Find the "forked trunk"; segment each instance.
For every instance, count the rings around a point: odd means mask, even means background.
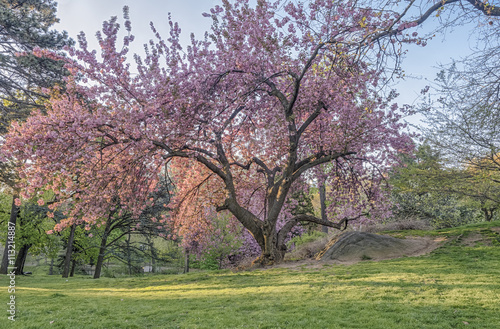
[[[67,248],[65,256],[63,271],[62,277],[64,278],[68,278],[70,270],[70,267],[73,249],[74,238],[76,227],[76,223],[71,226],[70,234],[68,239]]]
[[[18,275],[22,275],[24,272],[24,266],[28,255],[28,251],[32,245],[33,244],[27,244],[22,246],[17,256],[15,263],[15,274]]]
[[[264,266],[268,266],[281,263],[283,261],[285,254],[286,248],[287,247],[283,245],[281,246],[272,245],[274,246],[269,245],[262,253],[258,258],[253,261],[254,266],[255,265]]]
[[[496,209],[494,208],[482,208],[485,219],[487,222],[491,222],[492,220]]]
[[[224,207],[220,207],[219,210],[228,209],[238,220],[252,235],[261,248],[261,254],[258,258],[254,260],[252,264],[258,266],[266,266],[276,264],[283,261],[286,250],[283,237],[285,233],[290,231],[295,224],[282,229],[278,232],[276,225],[280,211],[284,203],[284,196],[272,203],[267,203],[268,210],[265,215],[266,219],[262,221],[250,212],[241,206],[233,199],[227,199]],[[285,196],[287,193],[287,189],[276,190]]]
[[[263,241],[258,241],[262,251],[260,256],[252,262],[254,265],[263,266],[267,266],[280,263],[283,261],[285,254],[286,250],[286,246],[283,242],[279,243],[278,235],[274,228],[264,233],[264,237]]]

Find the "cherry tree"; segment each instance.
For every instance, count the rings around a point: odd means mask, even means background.
[[[385,97],[383,91],[384,64],[389,56],[399,56],[401,42],[421,42],[417,35],[404,32],[419,22],[404,19],[397,12],[360,7],[356,2],[315,0],[304,3],[258,1],[254,8],[245,0],[223,2],[204,15],[213,20],[212,30],[200,41],[191,36],[191,44],[183,49],[179,40],[181,29],[170,20],[170,35],[164,40],[152,25],[156,39],[145,46],[146,56],[135,56],[135,71],[127,59],[129,43],[134,39],[126,10],[125,35],[121,48],[118,44],[119,25],[116,18],[104,23],[102,33],[97,34],[102,52],[89,50],[83,33],[79,38],[80,49],[68,49],[71,59],[66,66],[72,75],[67,78],[65,92],[53,88],[46,114],[38,113],[22,124],[13,124],[4,147],[14,157],[24,162],[19,174],[24,183],[24,198],[50,188],[57,197],[52,209],[63,208],[69,217],[55,228],[59,230],[74,223],[102,226],[117,204],[138,216],[158,182],[158,175],[166,170],[172,175],[177,190],[171,205],[177,206],[172,216],[158,219],[158,224],[176,227],[181,234],[211,230],[204,212],[227,211],[250,233],[261,248],[259,263],[266,265],[283,260],[286,236],[301,222],[311,222],[342,230],[350,220],[366,220],[384,216],[388,208],[382,184],[385,170],[396,162],[398,152],[410,152],[412,144],[401,119],[409,110],[390,103],[393,93]],[[306,188],[315,169],[332,185],[327,219],[293,212],[292,191]],[[38,56],[57,56],[39,50]]]

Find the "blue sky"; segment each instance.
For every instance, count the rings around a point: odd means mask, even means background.
[[[101,27],[103,21],[108,19],[112,16],[122,17],[122,9],[124,5],[129,5],[133,34],[137,37],[131,52],[142,53],[142,45],[153,37],[149,24],[151,20],[162,35],[167,35],[169,30],[167,22],[168,12],[172,13],[173,20],[178,22],[182,30],[183,37],[187,41],[191,32],[201,38],[205,31],[209,29],[211,20],[202,16],[201,14],[220,2],[216,0],[116,0],[59,0],[58,5],[58,15],[60,22],[55,28],[59,30],[66,30],[73,39],[81,31],[85,31],[89,43],[89,47],[97,48],[94,35]],[[423,88],[436,77],[438,63],[445,64],[450,62],[452,58],[458,59],[470,53],[470,45],[472,41],[468,39],[469,33],[465,28],[458,28],[455,32],[442,36],[438,36],[425,47],[411,46],[403,65],[407,76],[406,80],[398,83],[397,88],[401,95],[398,99],[399,103],[414,103]],[[425,22],[429,26],[434,22]],[[417,123],[418,119],[414,119],[412,123]]]

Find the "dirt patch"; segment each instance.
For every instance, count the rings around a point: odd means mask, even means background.
[[[500,227],[493,227],[489,229],[492,231],[500,234]]]
[[[475,247],[479,245],[492,246],[495,240],[500,241],[497,236],[500,235],[500,227],[493,227],[488,229],[482,230],[479,232],[472,232],[468,234],[464,234],[465,236],[458,237],[459,244],[469,247]]]
[[[477,245],[476,244],[480,242],[488,244],[489,241],[484,239],[486,238],[480,233],[472,233],[461,239],[460,238],[460,243],[465,246],[469,247],[473,247]]]

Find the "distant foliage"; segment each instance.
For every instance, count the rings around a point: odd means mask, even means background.
[[[452,187],[456,185],[454,181],[457,177],[457,173],[451,172],[442,163],[442,159],[439,152],[431,148],[429,144],[419,146],[414,157],[402,155],[402,165],[394,168],[390,176],[390,181],[393,186],[391,196],[395,205],[393,209],[393,217],[395,221],[423,220],[436,228],[452,227],[482,220],[480,209],[470,203],[470,199],[466,196],[455,193]]]

